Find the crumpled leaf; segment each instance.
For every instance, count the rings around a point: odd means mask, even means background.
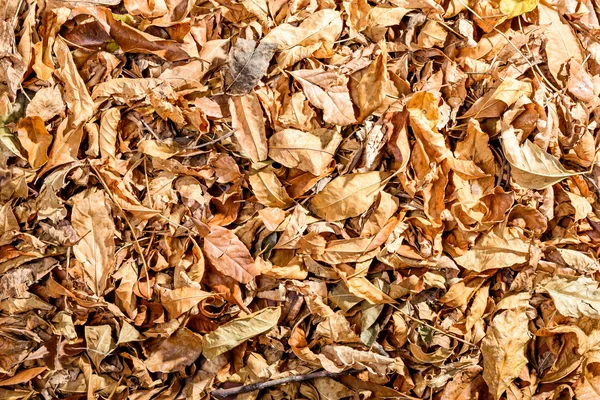
[[[203,339],[203,348],[202,353],[206,358],[210,360],[232,349],[242,343],[253,337],[270,330],[276,325],[281,315],[281,307],[269,307],[243,317],[238,318],[218,327],[216,330],[207,335]]]
[[[111,329],[110,325],[102,325],[98,326],[85,326],[85,336],[88,354],[93,363],[99,368],[100,364],[104,358],[108,356],[115,346],[115,344],[112,338]]]

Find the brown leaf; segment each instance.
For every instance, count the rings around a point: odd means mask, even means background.
[[[360,111],[357,121],[361,122],[373,112],[380,107],[385,99],[385,88],[388,82],[387,61],[387,55],[384,48],[382,51],[368,67],[355,73],[350,81],[350,92],[352,96],[352,100]]]
[[[291,205],[293,201],[286,192],[285,189],[275,174],[275,173],[267,168],[263,168],[250,174],[249,181],[254,194],[260,203],[268,207],[286,208]]]
[[[301,85],[306,96],[312,105],[323,110],[323,121],[330,123],[345,126],[355,122],[353,107],[345,79],[334,72],[327,72],[321,69],[313,70],[297,70],[290,73]]]
[[[46,163],[48,159],[48,149],[52,141],[52,137],[47,131],[43,121],[40,117],[34,116],[36,117],[27,117],[20,120],[18,126],[18,135],[20,143],[27,152],[29,163],[32,168],[37,169]]]
[[[82,263],[85,281],[91,290],[98,296],[103,295],[107,285],[107,281],[115,265],[114,255],[115,251],[114,233],[115,229],[114,222],[106,204],[104,191],[96,191],[76,201],[72,210],[71,223],[80,240],[73,246],[73,252],[76,258]]]
[[[233,232],[225,228],[218,226],[212,226],[210,234],[204,238],[204,245],[203,249],[208,260],[212,266],[225,275],[233,278],[237,281],[244,284],[249,282],[255,277],[260,274],[249,251],[245,246]]]
[[[144,362],[145,367],[151,372],[161,372],[165,373],[177,371],[192,364],[198,358],[202,352],[203,341],[201,336],[186,328],[179,328],[173,335],[162,341]]]
[[[229,107],[232,117],[232,126],[234,130],[234,135],[242,148],[253,162],[258,162],[266,160],[268,156],[268,152],[264,116],[258,98],[254,92],[247,95],[239,97],[231,97],[229,100]]]

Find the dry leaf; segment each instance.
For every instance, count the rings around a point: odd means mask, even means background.
[[[365,173],[352,174],[339,177],[330,182],[328,185],[311,200],[311,207],[316,215],[323,218],[328,221],[335,221],[360,215],[369,208],[374,201],[380,191],[385,185],[390,174],[381,172],[369,172]]]
[[[267,168],[263,168],[250,174],[249,178],[249,182],[254,193],[260,203],[268,207],[286,208],[291,205],[293,201],[289,196],[275,174],[275,173]]]
[[[114,256],[115,250],[114,234],[115,228],[113,220],[106,203],[104,191],[96,191],[78,200],[73,207],[71,219],[71,223],[79,239],[73,248],[73,252],[76,258],[82,263],[85,281],[95,294],[99,296],[103,295],[107,285],[107,281],[115,265],[115,260]]]
[[[158,346],[144,362],[145,367],[151,372],[161,372],[166,373],[180,370],[180,369],[190,365],[202,354],[203,338],[186,328],[180,328]]]
[[[545,32],[546,44],[545,48],[548,61],[548,67],[553,76],[560,85],[563,85],[567,78],[567,74],[566,67],[571,59],[579,63],[583,62],[583,52],[579,41],[570,25],[564,21],[558,11],[542,3],[538,5],[540,24],[549,25]]]
[[[263,41],[257,45],[253,40],[248,40],[239,38],[230,51],[227,67],[224,71],[224,89],[225,93],[236,95],[245,95],[252,91],[259,81],[266,73],[269,63],[277,48],[276,44]]]
[[[22,118],[19,122],[18,129],[18,135],[20,143],[27,152],[28,160],[31,167],[37,169],[46,163],[48,159],[47,151],[52,141],[52,137],[47,131],[43,121],[39,116]]]
[[[508,388],[512,381],[519,376],[521,370],[528,362],[525,352],[526,346],[530,339],[528,327],[528,318],[523,309],[513,309],[504,312],[494,317],[487,331],[481,346],[484,367],[483,376],[494,399],[499,399]]]
[[[507,160],[512,165],[511,175],[519,185],[527,188],[538,189],[544,189],[567,178],[578,174],[577,172],[569,171],[562,165],[558,159],[544,151],[532,142],[528,140],[521,146],[518,141],[513,130],[509,129],[502,132],[502,147]]]
[[[210,360],[230,350],[251,338],[269,330],[276,326],[281,314],[281,308],[276,307],[266,308],[246,316],[235,319],[226,324],[220,326],[214,331],[207,335],[203,339],[203,348],[202,353],[206,358]]]
[[[234,233],[227,229],[219,226],[212,226],[209,234],[204,239],[204,251],[208,260],[217,270],[241,283],[248,283],[260,273],[249,251]]]
[[[267,141],[265,130],[265,122],[261,108],[256,94],[252,93],[247,95],[239,97],[231,97],[229,100],[229,107],[232,117],[232,126],[234,130],[234,134],[241,146],[243,150],[253,162],[258,162],[266,160],[268,155]]]
[[[323,70],[297,70],[290,73],[301,85],[306,96],[312,105],[323,110],[323,121],[330,123],[345,126],[355,122],[354,112],[348,89],[345,80],[339,75],[333,72],[327,72]]]
[[[542,286],[550,295],[554,301],[557,309],[561,314],[568,317],[579,318],[583,317],[600,318],[600,293],[597,282],[585,276],[578,277],[577,279],[572,279],[556,276]]]
[[[342,136],[334,130],[326,129],[318,129],[311,132],[305,132],[294,129],[286,129],[273,134],[269,139],[269,157],[274,160],[289,168],[297,168],[311,173],[318,176],[324,173],[331,161],[338,147],[342,141]]]

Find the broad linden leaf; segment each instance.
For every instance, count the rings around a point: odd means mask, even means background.
[[[481,344],[481,351],[483,355],[483,377],[493,398],[498,400],[506,390],[514,379],[518,377],[522,369],[528,362],[526,355],[526,346],[530,339],[530,334],[528,328],[528,319],[524,309],[512,309],[495,316],[487,330],[486,335]]]
[[[338,147],[343,139],[339,133],[333,130],[327,129],[319,129],[309,132],[305,132],[294,129],[286,129],[273,134],[269,139],[269,157],[274,160],[289,168],[297,168],[311,173],[317,176],[322,175],[330,163]]]
[[[204,245],[203,249],[208,260],[212,266],[225,275],[230,277],[241,283],[248,283],[260,273],[248,249],[233,232],[225,228],[218,226],[210,226],[210,232],[204,239]]]
[[[275,327],[281,315],[281,307],[266,308],[243,317],[238,318],[218,327],[217,329],[204,337],[202,354],[210,360],[232,349],[242,343]]]
[[[548,187],[578,173],[568,170],[562,165],[558,159],[544,151],[538,146],[527,139],[521,147],[512,128],[502,132],[502,147],[507,160],[511,165],[511,175],[518,185],[528,188],[540,190]]]
[[[383,172],[369,172],[345,175],[337,178],[332,181],[320,192],[311,200],[311,207],[315,214],[328,221],[336,221],[360,215],[370,207],[375,200],[379,192],[386,185],[386,179],[392,174]]]
[[[550,281],[543,285],[543,288],[549,293],[553,300],[559,313],[565,316],[575,318],[588,317],[600,319],[600,290],[597,282],[585,276],[581,276],[576,279],[554,276]]]
[[[73,253],[83,266],[85,282],[96,295],[100,296],[104,294],[108,277],[112,272],[115,265],[115,247],[114,236],[115,226],[107,205],[104,191],[99,190],[75,202],[72,210],[71,223],[79,239],[73,248]]]

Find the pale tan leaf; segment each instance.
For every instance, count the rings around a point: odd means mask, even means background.
[[[465,253],[454,258],[455,262],[459,265],[469,270],[480,272],[490,269],[511,267],[517,265],[522,264],[527,262],[529,258],[530,245],[525,237],[515,227],[504,231],[504,236],[500,236],[493,232],[485,233],[480,236],[471,249]]]
[[[550,7],[543,2],[538,5],[540,24],[548,26],[544,36],[546,40],[545,50],[548,60],[548,67],[553,76],[561,86],[565,84],[567,79],[567,73],[566,69],[570,59],[582,64],[584,58],[583,51],[579,41],[572,28],[561,16],[556,9]]]
[[[527,139],[524,144],[520,146],[513,129],[511,128],[502,132],[502,147],[507,160],[512,165],[511,174],[516,183],[523,187],[540,190],[548,187],[578,173],[568,170],[562,165],[558,159],[544,151],[539,147]]]
[[[271,31],[262,41],[276,44],[278,49],[281,53],[277,57],[277,61],[279,68],[284,69],[311,55],[322,46],[329,48],[342,32],[343,22],[339,11],[328,9],[324,9],[312,14],[297,27],[286,23],[280,25]]]
[[[339,177],[330,182],[327,186],[312,199],[311,204],[313,210],[318,216],[323,218],[328,221],[335,221],[359,215],[368,209],[375,200],[379,192],[386,185],[386,180],[391,174],[383,172],[368,172],[364,173],[351,174]]]
[[[45,122],[58,115],[63,115],[65,110],[65,105],[60,91],[59,86],[53,86],[49,87],[45,87],[39,90],[32,99],[27,106],[26,116],[38,116]]]
[[[575,278],[565,278],[558,276],[554,276],[551,280],[543,285],[543,288],[549,293],[553,300],[559,313],[565,316],[575,318],[588,317],[600,319],[600,290],[597,282],[588,277],[582,276]]]
[[[103,113],[101,117],[101,121],[98,138],[99,144],[99,148],[102,159],[115,158],[116,154],[117,134],[117,129],[121,115],[118,108],[110,108]]]
[[[195,287],[188,287],[181,287],[170,290],[166,290],[161,293],[161,304],[167,311],[170,318],[176,318],[188,311],[198,304],[203,300],[214,295]]]
[[[322,174],[330,163],[335,153],[343,138],[338,132],[328,129],[318,129],[311,132],[305,132],[294,129],[286,129],[273,134],[269,139],[269,157],[274,160],[289,168],[297,168],[311,173],[317,176]]]
[[[230,350],[251,338],[266,332],[277,325],[281,312],[281,307],[266,308],[246,316],[235,319],[225,324],[220,326],[214,331],[204,337],[203,344],[204,347],[202,353],[206,358],[210,360]]]

